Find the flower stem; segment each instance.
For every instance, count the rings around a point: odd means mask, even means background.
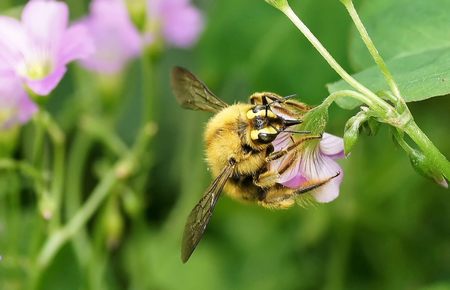
[[[66,186],[67,192],[65,200],[66,220],[68,220],[73,217],[81,206],[82,198],[82,188],[84,168],[89,151],[93,144],[92,138],[80,130],[77,133],[74,138],[69,155],[68,164],[67,176],[71,176],[67,180]],[[75,253],[81,265],[86,265],[88,260],[91,255],[92,249],[87,234],[85,230],[80,230],[79,234],[74,238],[73,243]]]
[[[103,120],[89,116],[82,117],[81,128],[82,130],[96,139],[100,140],[103,144],[115,154],[121,156],[130,150],[125,143],[115,134],[112,129],[105,120]]]
[[[3,159],[0,159],[0,170],[19,170],[25,175],[31,178],[32,179],[39,194],[43,192],[44,188],[45,179],[41,172],[34,167],[30,164],[24,161],[19,161],[12,159],[7,158]]]
[[[393,94],[398,100],[402,99],[400,92],[396,83],[392,75],[383,59],[376,48],[373,42],[363,24],[353,4],[353,0],[341,0],[347,10],[355,25],[363,41],[372,57],[377,65],[381,71]]]
[[[121,179],[125,179],[131,175],[135,167],[141,156],[146,150],[147,145],[150,138],[155,133],[154,125],[148,124],[142,129],[136,142],[130,153],[125,155],[117,162],[115,166],[106,173],[94,190],[86,202],[69,221],[66,225],[51,234],[51,235],[45,243],[40,252],[37,259],[37,267],[38,271],[46,268],[59,249],[81,229],[94,214],[111,191],[111,188]]]
[[[155,86],[154,87],[155,81],[155,76],[152,70],[152,59],[150,53],[146,53],[141,56],[141,75],[143,79],[142,84],[143,109],[143,114],[142,121],[143,123],[150,122],[154,120],[154,110],[155,106],[154,102],[155,102],[154,94]]]
[[[51,198],[54,205],[54,208],[51,214],[51,223],[53,230],[60,225],[60,215],[64,183],[65,163],[65,137],[64,133],[60,128],[58,124],[54,121],[49,113],[41,109],[35,120],[39,123],[38,127],[44,128],[47,132],[53,144],[54,154],[53,160],[52,181],[50,192],[51,192]]]
[[[327,97],[322,103],[322,105],[329,106],[336,100],[343,97],[350,97],[355,99],[365,104],[370,106],[372,104],[370,99],[366,96],[358,92],[350,90],[340,90],[342,91],[338,91],[334,92]]]
[[[356,90],[366,96],[370,101],[370,103],[367,103],[370,107],[385,116],[393,117],[396,115],[394,109],[386,102],[380,98],[366,87],[360,83],[344,70],[340,64],[335,60],[327,50],[309,29],[299,18],[291,8],[289,5],[285,5],[280,9],[291,21],[308,40],[327,62],[336,72],[340,77]]]
[[[112,168],[102,179],[98,186],[94,190],[88,201],[84,204],[64,227],[53,233],[44,245],[38,257],[38,267],[42,269],[47,267],[49,263],[64,243],[72,237],[82,227],[83,227],[96,211],[102,202],[106,197],[117,180],[116,172],[116,168]]]
[[[368,105],[380,122],[386,123],[405,132],[414,141],[431,163],[435,165],[442,173],[446,179],[450,179],[450,164],[446,158],[434,145],[420,129],[414,121],[412,115],[400,94],[398,87],[386,65],[369,36],[356,11],[351,0],[341,0],[347,9],[371,55],[382,72],[392,92],[392,95],[388,93],[389,97],[398,101],[395,108],[378,96],[347,73],[331,55],[303,22],[299,18],[291,8],[286,0],[265,0],[267,2],[283,12],[338,74],[339,76],[358,92],[349,90],[336,92],[332,94],[324,101],[323,105],[329,106],[336,99],[344,96],[348,96],[359,100]]]
[[[442,173],[447,180],[450,180],[450,162],[446,158],[434,145],[429,139],[421,130],[413,120],[412,120],[406,124],[403,129],[406,134],[415,142],[422,152],[430,162],[432,164]]]

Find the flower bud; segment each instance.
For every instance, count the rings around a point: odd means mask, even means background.
[[[422,175],[433,180],[438,184],[445,188],[448,188],[448,184],[446,180],[442,174],[426,156],[420,151],[415,149],[412,149],[408,151],[410,159],[412,165],[417,172]]]
[[[136,27],[137,27],[141,30],[143,30],[145,26],[146,20],[147,22],[146,7],[146,1],[144,0],[126,0],[125,2],[132,21]]]
[[[348,120],[345,126],[344,139],[344,149],[345,155],[348,155],[351,151],[353,147],[356,143],[358,139],[361,125],[367,121],[368,117],[366,113],[367,112],[361,111],[360,112]]]
[[[142,203],[139,199],[139,198],[135,192],[128,188],[124,190],[125,191],[121,194],[123,205],[124,211],[131,217],[137,217],[142,210]]]
[[[380,122],[379,122],[373,118],[368,118],[366,121],[361,124],[361,128],[362,132],[368,136],[373,136],[377,134],[380,126]]]
[[[41,215],[45,220],[49,220],[53,217],[55,209],[55,203],[48,192],[43,192],[43,193],[40,197],[38,205],[39,211]]]
[[[284,10],[283,9],[289,6],[288,1],[286,0],[265,0],[267,3],[271,5],[280,10]]]
[[[107,247],[111,248],[115,248],[119,243],[122,237],[124,227],[124,223],[123,218],[120,211],[120,204],[116,196],[113,196],[109,201],[105,210],[103,218],[103,223],[106,234]]]

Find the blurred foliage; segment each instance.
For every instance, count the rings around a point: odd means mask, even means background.
[[[134,135],[142,108],[141,97],[150,90],[154,98],[152,111],[159,128],[150,150],[154,153],[153,167],[148,173],[149,181],[142,193],[137,194],[144,211],[136,215],[125,215],[126,209],[120,208],[125,219],[122,239],[112,248],[101,234],[104,224],[92,222],[83,234],[92,238],[91,250],[80,248],[88,256],[85,262],[77,260],[76,244],[68,244],[60,251],[41,281],[40,288],[45,290],[106,289],[259,289],[450,289],[450,204],[448,192],[416,174],[410,166],[408,159],[389,139],[387,128],[382,127],[377,136],[361,137],[349,158],[341,162],[345,175],[340,197],[332,203],[308,208],[298,207],[283,211],[271,211],[252,205],[241,204],[225,197],[219,202],[205,237],[189,262],[183,266],[180,260],[180,243],[185,219],[211,180],[203,160],[202,133],[208,114],[181,110],[176,103],[169,86],[169,73],[172,65],[182,65],[192,70],[227,102],[245,101],[252,92],[266,90],[285,95],[296,93],[306,103],[317,104],[328,94],[324,85],[337,80],[337,76],[285,18],[277,11],[262,1],[221,0],[211,1],[197,1],[207,16],[206,29],[198,45],[190,51],[168,49],[152,62],[151,80],[142,79],[142,71],[148,63],[147,59],[134,62],[128,73],[117,125],[125,141]],[[19,185],[28,183],[27,178],[9,171],[7,178],[0,179],[0,290],[21,289],[30,272],[30,259],[35,256],[44,236],[39,230],[44,222],[38,215],[36,201],[30,187],[19,195]],[[349,39],[351,24],[345,10],[337,0],[292,0],[293,7],[334,56],[348,69]],[[435,98],[410,105],[416,121],[445,156],[450,156],[448,133],[450,99]],[[81,108],[87,107],[92,96],[73,95],[73,79],[80,77],[75,69],[61,84],[50,105],[62,124],[71,124],[70,104],[78,103]],[[346,121],[354,112],[342,110],[334,106],[330,112],[327,132],[341,135]],[[79,0],[69,1],[78,16],[82,14],[87,5]],[[91,188],[93,171],[82,174],[83,188]],[[84,76],[85,87],[95,85],[95,79]],[[12,0],[0,3],[0,8],[7,8],[16,3]],[[106,205],[98,215],[107,211]]]

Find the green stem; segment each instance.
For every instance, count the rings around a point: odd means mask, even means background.
[[[64,132],[60,129],[58,125],[47,112],[42,110],[38,113],[37,120],[48,133],[53,144],[54,149],[53,168],[52,172],[51,197],[54,204],[54,210],[52,214],[51,221],[52,229],[56,228],[60,225],[61,219],[61,207],[64,183],[65,163],[65,137]]]
[[[52,259],[61,247],[81,229],[94,214],[111,191],[111,188],[121,179],[125,179],[129,177],[135,169],[137,161],[138,163],[141,156],[146,150],[149,139],[155,132],[154,125],[148,124],[141,131],[137,140],[131,152],[118,161],[118,163],[110,170],[104,176],[94,190],[86,202],[69,221],[65,226],[52,233],[44,245],[37,259],[37,267],[39,272],[43,269],[47,267]]]
[[[155,100],[154,95],[155,85],[154,87],[155,81],[154,76],[152,72],[152,59],[150,53],[144,53],[141,58],[141,72],[143,80],[142,83],[142,97],[144,98],[143,103],[143,115],[142,122],[145,123],[150,122],[154,120],[154,112]]]
[[[379,113],[381,117],[391,119],[397,117],[397,112],[386,102],[380,98],[366,87],[360,83],[345,71],[309,29],[294,12],[286,0],[265,0],[270,4],[277,8],[284,13],[299,30],[308,40],[313,46],[344,81],[345,81],[352,87],[367,97],[369,101],[367,105]]]
[[[396,83],[392,75],[383,59],[379,53],[370,37],[361,20],[353,4],[352,0],[341,0],[347,10],[353,21],[359,33],[369,52],[377,65],[381,71],[393,94],[398,100],[402,99],[400,92]]]
[[[42,269],[46,268],[54,256],[66,241],[70,239],[73,235],[79,231],[94,214],[104,199],[105,199],[113,185],[117,182],[116,168],[113,168],[104,176],[98,186],[96,187],[87,201],[77,212],[65,226],[52,234],[43,247],[38,257],[38,266]]]
[[[433,163],[437,169],[442,173],[447,180],[450,180],[450,163],[447,159],[434,145],[429,139],[421,130],[413,120],[412,120],[403,127],[404,132],[414,141],[432,165]]]
[[[39,115],[38,113],[37,115],[34,119],[34,129],[35,127],[33,138],[34,140],[31,154],[31,163],[34,165],[40,164],[40,162],[42,159],[42,151],[45,133],[45,130],[40,122],[36,121]]]
[[[336,72],[339,76],[355,89],[365,95],[369,98],[371,102],[371,106],[375,105],[375,104],[385,109],[385,111],[392,111],[392,109],[387,103],[382,100],[366,87],[360,83],[344,70],[315,36],[303,22],[299,18],[291,8],[289,5],[283,7],[282,11],[291,21],[308,40],[321,55]]]
[[[80,131],[78,131],[74,139],[69,156],[67,176],[71,177],[67,179],[67,194],[65,199],[66,219],[68,220],[73,217],[81,206],[82,196],[82,188],[84,168],[89,150],[92,145],[92,138]],[[73,241],[74,249],[79,261],[81,265],[86,265],[89,257],[91,256],[91,246],[86,231],[82,229]]]
[[[41,172],[34,167],[30,164],[24,161],[19,161],[12,159],[6,158],[4,159],[0,159],[0,170],[18,170],[33,180],[39,190],[38,192],[42,192],[42,191],[44,187],[45,179]]]
[[[353,6],[351,0],[341,0],[346,7],[365,43],[375,61],[380,68],[394,95],[398,101],[397,105],[397,110],[347,73],[337,62],[308,28],[299,18],[291,8],[286,0],[265,0],[267,2],[283,12],[310,42],[314,47],[328,63],[348,84],[362,94],[350,91],[343,91],[330,95],[324,102],[325,105],[329,105],[337,98],[344,96],[349,96],[357,99],[367,104],[372,111],[376,112],[377,116],[380,121],[391,125],[407,133],[414,142],[418,145],[422,152],[429,160],[433,164],[437,167],[448,180],[450,177],[450,165],[446,158],[433,144],[414,122],[412,116],[400,94],[397,86],[391,74],[383,60],[376,49]]]
[[[100,140],[104,145],[117,155],[121,156],[130,150],[125,143],[115,134],[112,129],[105,120],[100,120],[96,118],[86,116],[82,118],[81,129],[87,133],[95,138]]]
[[[322,105],[329,106],[336,100],[343,97],[350,97],[355,99],[365,104],[370,106],[372,104],[370,99],[366,96],[362,94],[355,91],[349,90],[340,90],[342,91],[337,91],[329,95],[322,103]]]

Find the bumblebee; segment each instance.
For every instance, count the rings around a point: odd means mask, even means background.
[[[213,94],[206,85],[185,68],[175,67],[172,71],[172,88],[175,96],[182,107],[189,109],[207,111],[215,114],[207,123],[204,135],[204,141],[206,149],[206,159],[214,179],[198,203],[193,209],[188,217],[183,234],[181,256],[183,263],[187,261],[195,249],[202,237],[211,217],[216,204],[223,190],[234,199],[255,203],[268,208],[287,208],[293,205],[299,196],[312,190],[326,183],[335,176],[322,180],[313,180],[295,189],[284,186],[277,182],[281,174],[291,168],[299,157],[301,145],[309,140],[320,139],[322,135],[313,135],[309,132],[290,130],[295,126],[302,123],[302,116],[311,108],[304,104],[292,99],[292,96],[282,97],[274,93],[268,92],[255,93],[251,95],[247,104],[241,103],[228,105]],[[289,146],[275,152],[273,142],[277,137],[292,139]],[[277,166],[273,166],[273,162],[283,160]],[[293,134],[298,134],[302,137],[293,138]]]

